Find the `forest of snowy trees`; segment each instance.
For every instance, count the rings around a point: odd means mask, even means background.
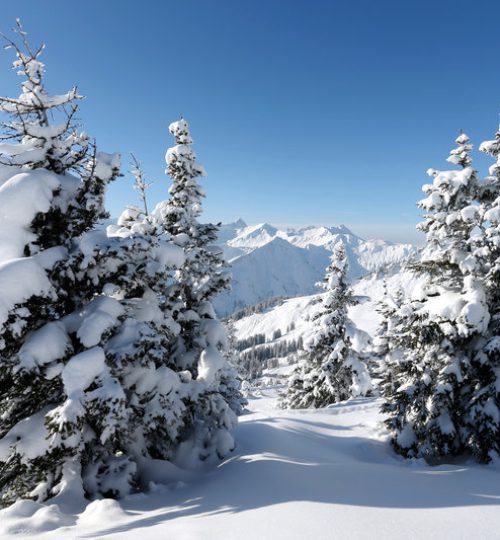
[[[182,119],[169,125],[175,143],[166,153],[167,172],[172,180],[169,198],[151,210],[129,206],[115,224],[104,230],[100,223],[108,216],[103,204],[107,186],[120,175],[120,155],[103,153],[75,121],[80,97],[75,88],[62,95],[49,95],[44,84],[43,47],[32,50],[22,29],[18,24],[20,43],[8,42],[15,55],[14,68],[22,79],[20,97],[0,97],[0,110],[5,116],[0,154],[1,259],[0,268],[0,492],[3,505],[22,497],[40,501],[67,493],[121,497],[162,476],[163,462],[191,467],[223,458],[234,448],[231,431],[244,404],[235,368],[231,366],[227,332],[213,311],[211,300],[230,280],[220,250],[211,245],[217,234],[217,227],[199,222],[203,193],[197,179],[206,173],[196,160],[187,122]],[[132,171],[144,202],[147,183],[137,161]]]
[[[19,23],[17,40],[8,42],[21,83],[20,96],[0,98],[3,119],[0,149],[0,501],[5,507],[20,499],[44,500],[76,496],[121,498],[167,479],[172,466],[188,469],[217,464],[235,449],[232,431],[247,402],[241,391],[241,379],[260,377],[263,362],[296,354],[299,358],[280,397],[281,408],[321,408],[359,396],[381,396],[382,410],[393,450],[407,458],[423,458],[433,465],[462,454],[488,464],[500,451],[500,133],[479,147],[495,161],[483,180],[473,166],[469,138],[461,132],[448,159],[453,168],[446,171],[428,170],[432,183],[424,185],[425,198],[418,204],[426,216],[419,226],[427,238],[419,260],[406,268],[421,280],[412,296],[388,291],[378,308],[383,320],[370,351],[357,351],[350,342],[348,307],[356,303],[347,276],[348,260],[342,243],[335,248],[322,285],[323,292],[312,339],[283,341],[279,331],[269,341],[263,333],[238,341],[213,309],[213,299],[230,286],[230,270],[217,243],[218,226],[200,222],[204,193],[199,181],[206,173],[197,161],[188,124],[183,118],[169,125],[172,142],[166,153],[166,172],[171,180],[168,198],[152,207],[147,203],[148,180],[135,157],[130,170],[144,206],[127,206],[114,224],[103,225],[108,216],[104,203],[107,187],[122,174],[121,155],[104,153],[76,120],[81,97],[75,88],[59,95],[49,94],[44,82],[43,47],[32,49]]]

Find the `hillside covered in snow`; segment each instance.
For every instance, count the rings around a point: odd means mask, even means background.
[[[232,320],[241,361],[252,358],[261,359],[256,363],[259,367],[256,373],[264,375],[265,380],[286,380],[289,370],[288,365],[297,361],[297,345],[305,343],[312,338],[316,330],[314,319],[320,309],[324,294],[317,291],[316,294],[300,296],[257,305],[251,309],[243,310],[235,314]],[[356,303],[348,309],[350,322],[348,326],[348,332],[353,348],[360,352],[366,352],[371,357],[372,343],[382,319],[381,314],[377,311],[378,305],[384,298],[385,290],[393,297],[401,290],[405,297],[411,297],[414,293],[418,295],[421,279],[408,271],[401,271],[382,278],[372,273],[357,280],[353,286]]]
[[[234,223],[223,225],[219,232],[219,242],[230,265],[233,278],[231,290],[220,295],[215,302],[215,306],[220,315],[227,316],[242,308],[256,304],[263,300],[276,297],[291,297],[317,293],[316,283],[321,280],[335,246],[340,243],[344,245],[349,263],[349,278],[354,279],[373,273],[384,273],[397,270],[416,255],[417,249],[409,244],[393,244],[380,240],[364,240],[342,225],[331,227],[308,227],[279,229],[266,223],[248,226],[240,219]]]

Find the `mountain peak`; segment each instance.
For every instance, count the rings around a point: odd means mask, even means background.
[[[279,229],[268,223],[261,223],[236,230],[233,224],[233,234],[223,246],[227,260],[231,260],[233,279],[232,290],[222,294],[215,301],[216,308],[220,314],[228,315],[236,309],[255,304],[265,299],[274,297],[293,296],[300,294],[312,294],[316,292],[314,284],[322,279],[332,251],[341,242],[345,247],[350,265],[349,278],[354,279],[379,270],[393,271],[413,255],[410,246],[397,245],[392,246],[382,241],[372,241],[366,242],[350,231],[345,225],[327,226],[314,226],[295,228]]]
[[[232,224],[238,228],[243,228],[247,227],[247,223],[240,217]]]
[[[244,230],[242,230],[240,234],[248,238],[252,237],[251,238],[264,235],[271,236],[275,236],[278,231],[276,227],[267,223],[259,223],[261,224],[247,226]]]
[[[221,227],[234,229],[236,230],[240,229],[245,228],[248,226],[246,222],[240,217],[238,217],[235,222],[223,223]]]

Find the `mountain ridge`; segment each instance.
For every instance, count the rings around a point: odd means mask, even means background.
[[[329,226],[314,226],[290,227],[282,229],[268,223],[248,225],[240,218],[237,222],[222,225],[218,243],[231,267],[233,278],[232,289],[220,295],[215,300],[214,304],[219,314],[226,317],[237,310],[250,306],[267,299],[279,296],[290,297],[314,294],[318,292],[315,284],[322,279],[331,254],[339,241],[345,247],[349,263],[349,278],[353,281],[372,272],[396,271],[407,261],[413,258],[417,253],[417,249],[411,244],[397,244],[379,240],[364,240],[352,232],[345,225]]]

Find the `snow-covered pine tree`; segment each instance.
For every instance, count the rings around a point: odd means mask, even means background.
[[[235,370],[229,369],[224,353],[228,346],[227,330],[216,315],[211,301],[217,294],[229,286],[230,280],[221,249],[213,244],[217,236],[218,226],[199,223],[204,195],[198,179],[206,174],[203,168],[197,163],[187,122],[182,119],[169,125],[169,131],[175,138],[175,146],[168,149],[166,155],[167,173],[172,179],[169,200],[156,206],[153,214],[175,241],[185,249],[186,262],[176,274],[177,294],[182,303],[174,318],[182,327],[173,351],[173,357],[179,369],[188,369],[198,384],[199,394],[191,400],[192,425],[191,436],[184,446],[183,451],[203,460],[224,457],[233,447],[233,440],[229,433],[235,423],[235,415],[227,402],[234,402],[239,389]]]
[[[489,169],[490,176],[480,184],[479,199],[481,201],[482,233],[474,236],[471,243],[475,257],[481,266],[481,271],[483,275],[490,318],[487,335],[476,344],[476,352],[472,358],[470,380],[465,397],[468,441],[467,445],[477,459],[482,462],[487,462],[500,453],[500,128],[494,140],[482,142],[480,150],[491,156],[496,161]]]
[[[419,269],[440,274],[443,281],[448,281],[453,288],[461,288],[461,283],[456,281],[461,276],[472,273],[476,264],[471,252],[470,237],[478,222],[479,210],[477,202],[479,182],[476,170],[472,167],[470,153],[472,146],[467,135],[462,131],[456,141],[457,147],[451,150],[448,162],[462,166],[460,170],[437,171],[433,169],[428,169],[427,174],[434,178],[433,183],[424,185],[422,189],[428,196],[417,204],[426,213],[424,221],[417,228],[426,234],[426,242],[419,265]]]
[[[381,318],[380,323],[377,329],[373,342],[372,350],[375,357],[374,361],[375,365],[372,376],[383,381],[387,378],[391,379],[392,367],[392,354],[393,346],[392,335],[399,321],[399,311],[403,303],[403,291],[399,287],[394,294],[390,294],[388,288],[386,279],[383,285],[384,289],[383,297],[378,303],[376,309]]]
[[[182,339],[179,343],[178,362],[182,362],[195,376],[203,344],[197,344],[200,327],[200,320],[204,318],[215,319],[210,300],[223,290],[229,287],[231,277],[227,272],[221,249],[213,244],[217,237],[218,227],[212,224],[202,224],[197,221],[202,212],[202,202],[205,194],[197,179],[206,175],[204,168],[197,163],[187,122],[183,119],[169,125],[169,130],[175,138],[176,145],[168,149],[166,155],[167,173],[172,179],[172,185],[169,190],[170,198],[156,207],[155,214],[160,216],[165,228],[185,250],[186,262],[178,272],[176,280],[185,306],[179,320],[183,328]]]
[[[224,352],[224,356],[227,362],[226,366],[221,370],[220,377],[220,391],[231,408],[237,415],[241,415],[248,404],[248,401],[243,394],[243,386],[244,380],[239,369],[238,360],[238,353],[236,349],[236,331],[233,323],[230,321],[226,323],[226,329],[228,337],[228,345]]]
[[[424,222],[418,227],[426,233],[426,242],[421,261],[414,268],[420,276],[427,276],[427,282],[410,302],[405,303],[399,314],[403,317],[390,337],[399,359],[391,374],[392,382],[383,386],[385,402],[381,410],[388,414],[387,424],[392,434],[392,442],[396,451],[407,457],[423,457],[431,461],[447,455],[461,453],[465,447],[465,413],[463,399],[470,370],[470,360],[474,343],[485,330],[489,319],[484,292],[477,275],[478,265],[471,248],[470,240],[478,219],[478,207],[476,203],[478,184],[476,171],[472,168],[469,153],[471,148],[468,137],[462,133],[457,140],[457,148],[452,151],[448,161],[461,165],[462,169],[438,172],[430,169],[428,174],[434,178],[433,184],[422,187],[427,197],[418,204],[426,213]]]
[[[393,307],[390,301],[386,278],[383,281],[383,295],[381,300],[377,302],[375,309],[376,312],[380,315],[381,319],[376,331],[372,344],[373,352],[382,362],[389,350],[390,345],[388,333],[390,315],[392,314]]]
[[[103,353],[97,346],[89,349],[80,343],[63,321],[68,314],[83,307],[94,295],[92,280],[83,270],[84,255],[78,238],[106,215],[103,203],[105,186],[119,174],[119,156],[96,152],[74,122],[79,96],[75,89],[58,96],[48,95],[44,85],[44,66],[39,59],[44,47],[31,50],[24,31],[18,21],[17,31],[21,38],[22,46],[10,40],[6,47],[14,49],[17,57],[13,65],[23,79],[20,96],[16,98],[0,98],[0,111],[4,116],[0,161],[2,165],[0,184],[0,297],[0,499],[5,505],[22,496],[43,499],[62,489],[64,471],[70,478],[80,466],[72,443],[80,426],[76,418],[57,416],[63,403],[81,404],[86,399],[96,409],[102,408],[93,427],[96,433],[110,431],[105,425],[111,417],[119,414],[117,407],[121,397],[116,394],[104,404],[101,392],[105,386],[114,387],[114,380],[104,368],[98,376],[97,367],[103,368]],[[85,395],[78,390],[86,382]]]
[[[353,396],[364,395],[371,389],[371,381],[366,367],[356,351],[352,349],[350,339],[347,332],[348,318],[347,309],[353,302],[352,293],[346,278],[348,265],[343,245],[339,244],[334,251],[323,282],[319,284],[326,292],[322,300],[321,309],[315,317],[315,333],[310,342],[305,344],[305,350],[298,366],[289,378],[287,390],[282,397],[281,406],[285,408],[319,408],[347,399]]]
[[[183,249],[173,244],[164,229],[137,208],[126,209],[117,226],[108,231],[90,230],[105,214],[102,197],[107,183],[119,174],[119,157],[98,153],[81,153],[81,159],[62,170],[54,142],[49,148],[50,159],[41,160],[42,152],[37,150],[37,163],[32,163],[20,152],[27,141],[36,147],[25,132],[44,134],[37,122],[44,122],[48,115],[37,112],[17,121],[22,130],[18,144],[2,145],[5,167],[14,167],[14,175],[0,187],[0,204],[14,205],[20,217],[5,222],[22,240],[24,234],[30,242],[19,249],[20,261],[7,261],[0,270],[0,285],[9,286],[10,268],[19,271],[38,263],[37,274],[24,273],[33,288],[33,275],[45,288],[38,294],[21,287],[18,297],[4,298],[14,306],[4,305],[7,321],[2,330],[1,376],[4,393],[0,398],[0,459],[2,503],[9,504],[19,496],[43,500],[49,497],[96,495],[121,496],[151,480],[162,480],[162,460],[172,460],[191,420],[186,401],[198,393],[188,372],[180,373],[171,358],[171,346],[181,328],[173,320],[167,299],[172,282],[172,268],[184,263]],[[45,178],[53,182],[42,192],[48,200],[31,199],[28,190]],[[36,92],[50,105],[56,101],[46,95],[40,79],[34,82],[31,74],[30,85],[37,81]],[[136,166],[136,184],[143,196],[146,185]],[[76,139],[75,134],[61,132],[61,138]],[[28,65],[39,57],[21,59]],[[37,73],[43,73],[43,67],[37,64]],[[50,168],[56,162],[58,173]],[[15,320],[17,313],[26,320]],[[22,94],[21,103],[29,100]],[[22,110],[18,105],[14,117]]]
[[[184,263],[184,251],[172,242],[162,225],[148,211],[146,196],[147,183],[138,161],[134,157],[132,172],[135,178],[134,187],[139,191],[144,210],[131,206],[127,207],[118,220],[117,225],[108,226],[102,273],[108,280],[104,290],[109,299],[120,305],[120,316],[102,341],[106,355],[126,396],[126,425],[122,426],[121,453],[132,462],[135,473],[134,480],[144,485],[151,479],[150,460],[173,460],[190,416],[185,402],[193,391],[190,373],[179,371],[172,358],[171,348],[180,331],[180,327],[173,319],[173,307],[170,301],[174,270]],[[155,469],[161,469],[161,462],[156,462]],[[97,253],[101,244],[96,241]]]

